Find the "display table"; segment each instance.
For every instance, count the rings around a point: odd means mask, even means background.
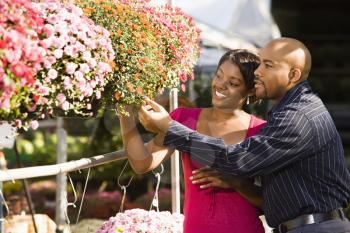
[[[35,232],[31,215],[12,215],[7,217],[6,218],[4,226],[5,228],[5,233],[35,233]],[[43,214],[35,214],[35,220],[38,232],[39,233],[55,233],[56,229],[56,225],[54,221],[50,219],[47,215]]]

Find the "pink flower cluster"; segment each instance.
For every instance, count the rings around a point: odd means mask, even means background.
[[[153,232],[162,233],[183,233],[183,224],[184,216],[181,214],[172,214],[168,211],[157,212],[152,210],[153,211],[148,211],[141,209],[130,209],[132,210],[127,210],[123,213],[119,213],[114,217],[112,217],[102,225],[102,227],[95,233],[114,233],[118,232],[123,233],[149,233]]]
[[[64,114],[70,113],[83,116],[91,114],[91,104],[94,99],[100,99],[105,86],[110,79],[113,71],[109,61],[113,61],[115,55],[112,46],[109,32],[104,28],[93,23],[93,21],[83,15],[82,9],[69,3],[61,3],[58,1],[51,0],[32,4],[39,11],[41,16],[45,21],[44,30],[47,31],[47,38],[42,41],[44,45],[48,48],[47,59],[44,63],[44,69],[38,73],[38,78],[42,80],[43,84],[48,87],[47,97],[51,107],[63,110]]]
[[[165,7],[157,8],[148,5],[150,0],[136,0],[82,1],[87,7],[83,9],[97,24],[85,16],[82,9],[70,3],[57,0],[36,1],[24,0],[0,0],[0,119],[14,123],[19,128],[26,128],[30,123],[34,128],[38,126],[36,119],[42,118],[56,110],[61,114],[79,116],[91,116],[94,112],[95,100],[101,99],[103,91],[105,96],[102,102],[120,105],[141,103],[145,95],[152,97],[165,88],[172,88],[193,78],[192,72],[195,61],[199,55],[199,32],[194,25],[191,18],[187,16],[178,8]]]
[[[181,85],[182,90],[185,91],[185,84],[189,79],[194,80],[193,68],[199,56],[200,52],[199,41],[200,43],[200,34],[201,30],[195,26],[194,22],[191,16],[187,15],[178,7],[174,8],[168,5],[157,8],[148,6],[141,9],[154,21],[160,26],[160,31],[168,49],[166,55],[166,62],[171,71],[169,72],[170,76],[176,76],[170,78],[168,81],[172,82],[177,79]]]
[[[42,96],[45,88],[35,78],[36,72],[41,69],[43,64],[46,60],[46,48],[41,42],[40,38],[44,35],[44,21],[38,16],[38,12],[33,8],[29,0],[1,0],[0,3],[0,110],[1,120],[13,122],[19,127],[27,127],[30,123],[30,119],[34,119],[41,116],[34,114],[35,110],[46,104]],[[33,122],[33,126],[36,126],[36,122]]]
[[[162,7],[157,16],[157,20],[168,28],[169,36],[171,39],[169,45],[170,50],[168,59],[176,73],[180,81],[182,90],[185,91],[185,83],[190,79],[194,81],[193,68],[200,54],[200,46],[199,48],[200,36],[201,30],[195,26],[194,22],[191,16],[187,15],[178,7],[173,8],[168,5]]]

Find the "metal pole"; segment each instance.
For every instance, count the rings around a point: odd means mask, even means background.
[[[91,157],[77,160],[73,160],[69,162],[51,165],[46,165],[22,168],[3,170],[0,169],[0,181],[3,182],[22,179],[52,176],[63,173],[71,172],[89,168],[97,166],[114,161],[122,160],[127,159],[127,157],[124,150],[120,150],[118,151],[110,152],[108,153]]]
[[[13,127],[8,123],[4,121],[0,121],[0,172],[6,172],[7,168],[6,167],[6,162],[5,155],[2,150],[4,148],[12,148],[14,143],[16,133],[16,129]],[[0,233],[4,233],[4,215],[3,208],[6,204],[3,196],[1,196],[0,203]],[[2,182],[0,180],[0,190],[3,195],[2,189],[2,185],[3,186]]]
[[[171,180],[172,200],[172,212],[175,213],[180,213],[180,185],[179,164],[179,153],[176,149],[174,153],[171,157]],[[178,94],[177,89],[171,89],[169,98],[170,104],[170,112],[178,107]],[[172,7],[172,0],[167,0],[167,4]]]
[[[26,179],[23,179],[22,182],[24,189],[27,202],[31,216],[35,233],[38,233],[38,229],[35,220],[35,211],[31,196],[30,192],[29,191],[29,187],[28,183]],[[13,150],[16,156],[17,163],[17,167],[21,169],[22,165],[20,158],[19,152],[17,146],[17,141],[15,141]]]
[[[64,232],[65,224],[65,215],[66,203],[65,201],[67,196],[67,192],[66,188],[67,178],[66,173],[61,173],[56,176],[57,189],[56,192],[56,204],[55,221],[57,225],[57,232],[59,233]],[[67,134],[63,126],[63,118],[59,117],[57,119],[57,163],[63,163],[67,161]]]
[[[180,213],[180,186],[179,157],[179,153],[176,149],[174,153],[171,157],[171,181],[172,201],[172,212],[175,213]],[[170,92],[170,112],[178,107],[178,90],[173,88]]]

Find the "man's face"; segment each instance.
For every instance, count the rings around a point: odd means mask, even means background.
[[[255,93],[257,98],[264,99],[270,99],[274,102],[278,102],[285,94],[288,90],[290,66],[284,59],[286,55],[273,45],[270,44],[261,50],[260,55],[260,59],[261,63],[254,73],[255,73]]]

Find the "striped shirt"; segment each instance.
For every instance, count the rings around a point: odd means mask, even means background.
[[[164,145],[189,153],[192,159],[203,164],[208,165],[221,172],[228,173],[233,175],[250,177],[261,176],[264,202],[264,210],[268,224],[273,227],[277,227],[281,223],[303,214],[327,212],[342,207],[346,207],[350,200],[350,176],[346,165],[342,143],[331,116],[318,96],[313,93],[308,83],[304,81],[289,91],[275,107],[269,112],[267,124],[258,135],[248,138],[239,144],[231,145],[226,145],[222,139],[202,135],[178,123],[173,120],[164,140]]]

